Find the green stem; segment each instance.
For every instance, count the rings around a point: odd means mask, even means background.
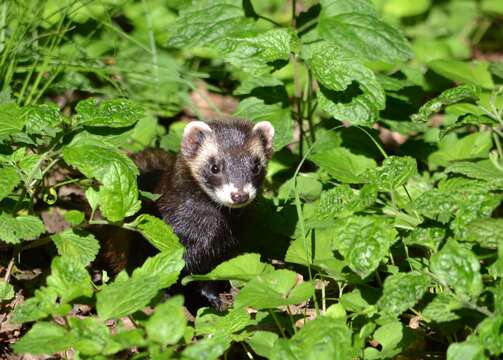
[[[270,309],[269,308],[269,312],[274,321],[280,332],[283,338],[287,338],[285,333],[284,330],[279,322],[279,321],[274,313],[274,311]]]

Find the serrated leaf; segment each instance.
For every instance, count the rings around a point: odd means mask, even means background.
[[[51,275],[47,277],[47,284],[50,288],[55,289],[61,299],[61,302],[68,302],[80,296],[91,296],[93,292],[92,282],[89,274],[81,263],[72,258],[66,257],[55,257],[51,264]]]
[[[231,345],[231,338],[225,335],[219,334],[220,335],[205,338],[185,348],[182,353],[182,358],[189,360],[200,360],[204,359],[211,360],[218,360]]]
[[[124,99],[105,100],[98,104],[96,100],[91,98],[79,102],[76,107],[76,122],[80,125],[94,127],[103,127],[120,128],[132,126],[143,117],[143,110],[141,106],[133,103],[131,101]]]
[[[366,184],[359,190],[352,189],[348,184],[341,184],[334,188],[323,192],[322,193],[316,209],[316,218],[320,220],[337,217],[346,217],[363,210],[372,205],[377,199],[377,187],[373,184]]]
[[[494,83],[488,68],[488,62],[476,62],[478,61],[466,62],[449,59],[438,59],[428,63],[428,67],[435,72],[451,80],[467,84],[471,84],[477,86],[488,89],[494,88]]]
[[[279,338],[277,334],[272,332],[259,330],[253,332],[252,336],[246,340],[247,343],[252,349],[256,354],[265,358],[271,358],[273,353],[274,344]]]
[[[333,0],[331,1],[325,1],[322,5],[323,10],[320,15],[320,20],[317,28],[318,32],[324,39],[329,41],[336,46],[343,48],[349,54],[369,60],[382,60],[390,62],[404,61],[412,57],[413,53],[404,36],[396,29],[390,25],[378,19],[370,2],[361,0],[348,3],[341,0]]]
[[[358,274],[362,279],[371,274],[378,266],[380,262],[388,253],[389,247],[396,241],[397,231],[391,227],[388,221],[384,218],[376,216],[352,216],[352,217],[336,220],[333,226],[328,228],[318,230],[319,233],[323,233],[331,239],[332,248],[340,253],[351,270]]]
[[[394,317],[398,316],[409,308],[414,306],[417,302],[425,293],[430,283],[430,278],[426,275],[416,272],[410,272],[408,273],[399,273],[388,276],[384,282],[383,289],[383,294],[376,305],[381,308],[382,314]]]
[[[458,319],[461,317],[452,311],[462,308],[462,304],[457,300],[453,297],[442,293],[438,293],[435,297],[424,309],[422,312],[423,317],[426,318],[426,321],[443,322],[453,321]]]
[[[177,235],[173,231],[170,225],[158,218],[147,214],[140,214],[133,222],[123,225],[127,228],[135,229],[141,233],[148,241],[160,251],[173,252],[183,248]]]
[[[14,344],[11,346],[16,353],[45,354],[51,354],[71,348],[75,343],[75,337],[63,327],[51,322],[39,322],[34,324],[30,331]]]
[[[483,320],[478,326],[479,339],[484,348],[488,350],[491,355],[496,356],[503,354],[503,338],[502,334],[503,322],[503,315],[495,315],[497,316],[488,317]]]
[[[422,105],[417,113],[411,116],[411,119],[416,122],[425,122],[429,120],[432,115],[441,111],[446,106],[460,102],[470,100],[478,100],[480,91],[475,85],[462,85],[457,87],[445,90],[438,96]]]
[[[63,215],[64,219],[71,224],[71,225],[76,226],[82,223],[85,219],[85,214],[82,212],[78,210],[68,210],[70,211],[66,211]]]
[[[4,241],[11,244],[17,244],[24,240],[33,240],[39,237],[45,230],[43,222],[37,217],[29,215],[25,215],[14,217],[9,214],[2,212],[0,215],[0,240]]]
[[[459,240],[474,242],[478,243],[480,246],[492,249],[496,249],[499,246],[503,246],[503,219],[487,218],[489,219],[482,219],[474,221],[468,224],[466,229],[465,236]]]
[[[473,252],[463,247],[454,240],[449,240],[438,253],[434,254],[431,258],[431,270],[437,276],[441,282],[450,286],[455,290],[457,294],[466,297],[473,298],[479,295],[482,290],[482,278],[480,272],[480,264]]]
[[[183,297],[179,296],[176,296],[161,304],[156,307],[154,312],[144,325],[150,340],[157,342],[165,346],[169,344],[175,344],[184,334],[187,321],[185,313],[183,309]]]
[[[402,323],[398,321],[392,321],[394,322],[387,323],[377,329],[373,336],[374,341],[378,342],[382,348],[381,351],[371,347],[365,348],[364,353],[365,359],[375,359],[392,358],[401,352],[402,348],[400,344],[404,337],[404,327]]]
[[[54,288],[46,287],[42,287],[39,289],[35,290],[35,296],[26,300],[26,301],[20,304],[14,309],[11,320],[12,323],[21,323],[43,319],[44,318],[51,314],[53,315],[60,316],[66,315],[71,309],[71,305],[59,302],[59,296],[57,290]]]
[[[447,353],[447,360],[483,360],[487,359],[484,355],[484,348],[480,343],[471,341],[466,341],[461,343],[451,343],[448,348]]]
[[[0,280],[0,301],[13,299],[14,295],[15,295],[13,286],[5,281],[4,280]]]
[[[0,201],[6,197],[11,194],[11,193],[21,180],[14,167],[2,167],[0,170]]]
[[[341,360],[352,359],[358,356],[358,349],[353,348],[352,339],[352,332],[347,326],[344,321],[339,321],[325,316],[321,316],[313,320],[306,323],[303,328],[299,331],[290,339],[282,343],[278,340],[273,348],[271,360],[288,359],[325,360]]]
[[[416,161],[414,158],[407,156],[397,157],[399,156],[388,156],[383,162],[382,166],[378,167],[375,171],[378,186],[381,190],[390,192],[407,183],[409,179],[417,173],[417,166]]]
[[[35,105],[23,107],[21,112],[25,124],[27,134],[45,135],[53,137],[61,130],[60,126],[63,121],[59,108],[56,104],[42,104],[40,105]]]
[[[345,54],[339,49],[323,44],[315,45],[310,51],[311,55],[304,55],[312,72],[314,77],[320,85],[320,89],[317,93],[319,104],[321,108],[335,118],[342,121],[348,121],[355,125],[371,126],[377,120],[379,112],[385,108],[385,96],[384,91],[372,71],[353,57]]]
[[[322,190],[322,183],[318,179],[317,174],[313,173],[302,173],[297,176],[290,179],[284,182],[279,188],[277,198],[280,199],[289,199],[295,197],[295,186],[297,187],[297,191],[300,199],[304,200],[307,202],[311,202],[319,198],[320,194]]]
[[[205,309],[202,311],[198,312],[195,322],[195,330],[197,334],[202,334],[207,335],[219,333],[224,333],[230,336],[232,334],[242,330],[248,326],[256,324],[256,321],[251,319],[250,315],[245,308],[234,308],[226,314],[220,314],[214,310],[210,309]]]
[[[68,321],[70,329],[70,335],[75,338],[74,348],[84,355],[99,355],[108,347],[112,340],[110,332],[106,325],[93,317],[82,318],[70,317]]]
[[[488,182],[492,185],[499,187],[503,187],[503,172],[494,166],[491,160],[480,160],[482,161],[474,162],[462,161],[456,162],[447,167],[446,172],[451,172],[461,174],[471,178],[489,181]]]
[[[89,178],[95,178],[102,183],[99,192],[99,205],[104,216],[111,221],[120,221],[125,217],[133,215],[139,210],[141,205],[138,199],[138,190],[136,180],[136,175],[138,175],[138,171],[132,160],[119,152],[108,144],[91,139],[90,138],[75,139],[71,144],[65,147],[63,151],[63,159],[70,165],[76,168]]]
[[[437,227],[429,227],[427,228],[417,228],[411,231],[407,237],[403,239],[404,243],[408,245],[418,245],[426,247],[434,251],[436,251],[445,237],[446,233],[445,229]]]
[[[70,229],[64,231],[51,236],[51,238],[55,244],[59,255],[72,259],[80,263],[84,267],[90,264],[95,258],[98,253],[100,246],[94,235],[86,233],[77,233]]]
[[[260,262],[260,254],[243,254],[218,265],[209,273],[205,275],[201,275],[195,274],[187,276],[182,280],[182,284],[184,285],[192,281],[201,280],[233,280],[248,281],[260,275],[271,272],[274,268],[269,264]]]
[[[283,108],[281,104],[266,104],[264,100],[253,97],[249,97],[240,102],[239,106],[234,113],[235,116],[249,119],[256,123],[260,121],[270,121],[274,128],[275,132],[273,147],[276,151],[289,144],[291,141],[293,134],[293,121],[291,116],[291,112],[289,108]]]
[[[18,106],[14,103],[7,103],[3,104],[0,104],[0,142],[10,136],[19,133],[23,129],[24,125],[24,120],[21,116],[21,112]]]
[[[309,157],[313,161],[330,175],[339,181],[345,183],[364,183],[369,182],[367,171],[376,167],[375,161],[362,155],[356,155],[346,148],[339,147],[331,150],[320,152]]]
[[[152,257],[149,257],[140,268],[135,269],[132,276],[133,279],[138,278],[138,279],[150,277],[154,277],[158,279],[159,288],[167,288],[176,282],[180,273],[184,266],[183,256],[184,250],[183,247],[176,250],[170,251],[164,251],[159,253]]]
[[[312,296],[313,292],[313,285],[308,282],[302,282],[297,285],[297,273],[287,270],[277,270],[272,272],[268,272],[258,276],[249,281],[240,291],[235,300],[234,304],[235,308],[246,306],[252,307],[258,310],[293,304],[298,304],[306,300]]]

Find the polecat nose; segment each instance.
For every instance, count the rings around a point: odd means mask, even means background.
[[[244,191],[236,191],[238,192],[233,192],[231,193],[231,197],[232,201],[236,204],[241,204],[246,202],[249,198],[249,193]]]

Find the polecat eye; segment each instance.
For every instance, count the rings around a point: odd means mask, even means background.
[[[219,169],[218,165],[214,164],[212,165],[211,165],[210,169],[213,174],[218,174],[220,171],[220,167]]]

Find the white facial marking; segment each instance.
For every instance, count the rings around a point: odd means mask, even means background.
[[[215,190],[214,193],[208,192],[215,202],[222,204],[227,207],[234,208],[239,208],[243,207],[247,205],[252,201],[253,201],[256,195],[256,190],[254,186],[250,183],[248,183],[244,186],[242,191],[248,193],[249,199],[245,202],[236,204],[232,199],[232,193],[240,191],[233,183],[229,183],[223,185]]]
[[[243,190],[249,194],[249,199],[247,203],[251,202],[256,196],[256,190],[255,186],[252,185],[254,184],[248,183],[244,186]]]

